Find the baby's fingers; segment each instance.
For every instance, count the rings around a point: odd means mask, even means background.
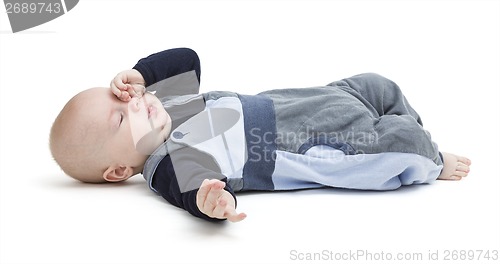
[[[143,95],[139,96],[132,85],[128,84],[126,84],[126,91],[129,93],[130,97],[140,97]]]
[[[113,81],[110,85],[111,90],[113,94],[119,98],[121,97],[122,92],[117,86],[113,84]]]
[[[122,73],[118,73],[113,79],[110,84],[110,87],[115,90],[126,90],[127,88],[126,84],[126,80],[123,79],[126,78]]]
[[[132,97],[137,97],[141,98],[144,94],[146,90],[144,85],[140,84],[127,84],[127,90],[131,96]]]
[[[204,213],[212,211],[216,204],[216,201],[218,197],[218,194],[220,191],[225,186],[224,182],[217,180],[211,180],[205,179],[202,183],[200,187],[197,192],[196,203],[199,209]]]
[[[121,100],[127,102],[131,100],[131,98],[130,94],[126,91],[122,91],[120,96],[116,96]]]
[[[218,202],[216,206],[213,210],[210,216],[211,217],[222,219],[225,218],[226,209],[227,205],[227,202],[223,200],[222,200]]]
[[[222,185],[216,183],[212,183],[211,185],[210,183],[210,189],[206,197],[206,199],[203,206],[203,210],[206,212],[212,213],[219,204],[219,201],[222,195],[222,190],[223,186],[220,186]]]
[[[232,222],[237,222],[241,221],[245,219],[247,215],[244,213],[240,213],[238,214],[234,208],[227,204],[227,202],[225,199],[221,199],[218,203],[217,205],[209,216],[215,218],[222,219],[226,219]]]
[[[204,207],[205,202],[210,188],[208,181],[208,179],[205,179],[202,183],[200,187],[197,192],[196,198],[196,202],[198,209],[202,210]]]
[[[245,219],[247,215],[244,213],[237,213],[234,207],[234,205],[230,204],[228,204],[227,198],[221,197],[220,197],[215,207],[211,213],[207,214],[211,217],[221,219],[226,219],[232,222],[237,222],[241,221]]]
[[[243,220],[248,216],[244,213],[239,213],[238,215],[235,211],[234,213],[227,216],[227,220],[228,220],[232,222],[238,222]]]
[[[131,98],[130,93],[126,90],[128,90],[127,85],[122,83],[116,82],[114,81],[118,78],[116,78],[111,82],[110,86],[112,93],[119,99],[123,101],[129,101]]]
[[[226,201],[227,200],[221,199],[220,203],[219,204],[220,206],[225,208],[224,211],[223,216],[219,218],[225,218],[230,221],[233,222],[237,222],[241,221],[245,219],[247,215],[244,213],[237,213],[234,207],[228,205]]]
[[[122,78],[123,77],[119,74],[112,80],[111,84],[112,88],[113,86],[121,90],[126,90],[126,84]]]

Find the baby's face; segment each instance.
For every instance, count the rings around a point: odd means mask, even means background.
[[[107,153],[117,161],[130,166],[141,167],[149,155],[166,140],[170,132],[171,126],[171,121],[170,117],[157,97],[147,92],[142,98],[134,97],[128,102],[121,101],[113,94],[109,88],[94,88],[89,92],[96,93],[92,95],[93,101],[87,112],[95,118],[105,140],[104,148]]]

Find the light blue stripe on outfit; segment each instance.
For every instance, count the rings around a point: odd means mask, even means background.
[[[275,190],[285,190],[311,188],[318,188],[326,186],[354,189],[371,190],[392,190],[404,185],[427,183],[434,181],[439,175],[443,165],[437,165],[430,159],[416,154],[387,152],[388,153],[345,155],[342,151],[323,145],[311,147],[304,155],[277,150],[275,171],[272,176]]]

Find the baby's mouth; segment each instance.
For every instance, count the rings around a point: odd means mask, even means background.
[[[146,96],[142,96],[143,102],[144,105],[147,110],[148,115],[148,119],[149,119],[156,116],[157,109],[156,108],[153,104],[151,104],[146,100]]]
[[[155,106],[151,105],[147,107],[148,111],[148,119],[152,117],[156,116],[156,114],[157,110]]]
[[[144,104],[145,108],[146,107],[148,115],[148,120],[150,124],[151,129],[154,130],[155,126],[154,126],[152,117],[156,117],[157,110],[155,106],[153,104],[149,104],[145,97],[145,96],[142,97]]]

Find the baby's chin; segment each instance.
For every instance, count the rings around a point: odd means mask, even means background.
[[[163,138],[164,142],[170,133],[172,124],[171,118],[165,109],[161,106],[158,110],[156,120],[155,120],[157,124],[161,129],[160,136]]]
[[[170,134],[171,126],[172,121],[170,116],[166,110],[164,109],[163,105],[159,99],[154,95],[150,93],[146,93],[145,96],[148,96],[147,100],[156,108],[157,113],[154,122],[155,127],[161,128],[160,136],[164,139],[165,141],[169,134]]]
[[[164,127],[166,126],[170,126],[171,120],[169,115],[165,109],[161,106],[155,105],[157,112],[156,120],[155,120],[158,126]]]

